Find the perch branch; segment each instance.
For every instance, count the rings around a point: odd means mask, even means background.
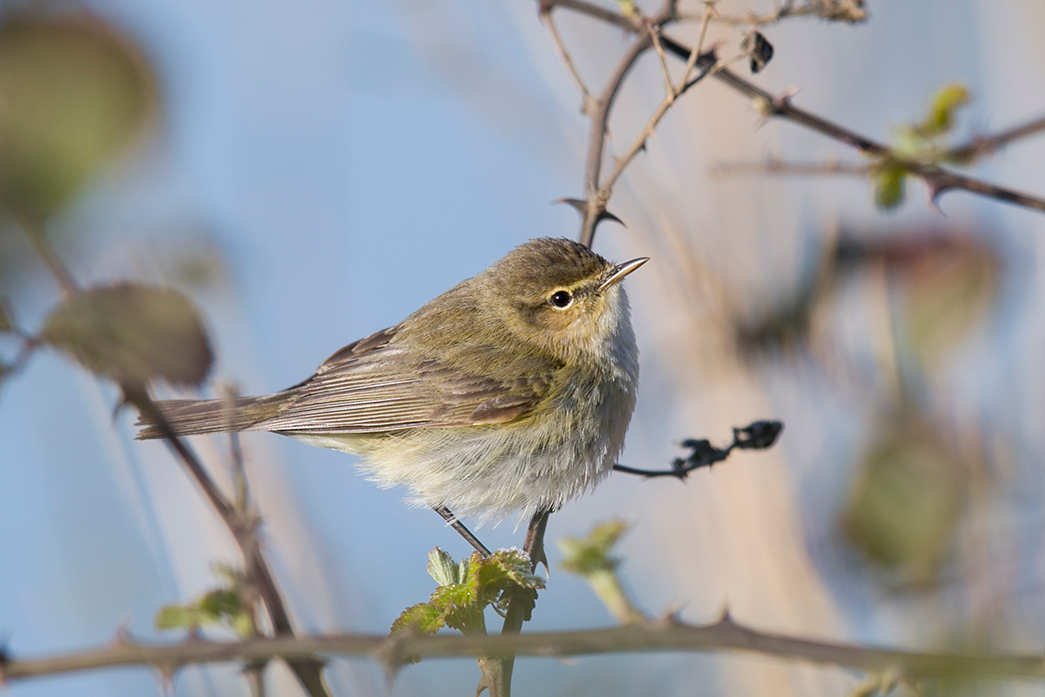
[[[554,657],[659,651],[712,652],[738,652],[850,668],[872,674],[892,672],[909,680],[936,677],[991,677],[999,679],[1035,678],[1045,680],[1045,663],[1039,653],[987,655],[917,652],[814,640],[762,632],[737,623],[726,613],[718,621],[704,625],[684,624],[673,617],[605,629],[519,634],[429,636],[405,633],[389,636],[343,634],[306,637],[282,637],[234,642],[217,642],[194,639],[175,644],[138,644],[126,638],[97,649],[38,658],[5,657],[0,663],[3,678],[10,683],[36,677],[123,666],[147,666],[170,672],[184,665],[223,662],[253,662],[280,657],[286,660],[307,659],[318,654],[369,657],[394,672],[411,657],[467,657],[512,655]]]

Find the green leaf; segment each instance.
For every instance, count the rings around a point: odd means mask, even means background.
[[[912,256],[904,267],[896,269],[904,274],[906,283],[902,313],[904,336],[920,359],[922,366],[928,368],[940,364],[942,359],[950,355],[951,350],[965,340],[989,313],[995,301],[999,286],[1000,262],[989,249],[971,240],[955,238],[946,244],[937,244],[924,254]]]
[[[183,295],[169,289],[133,284],[121,284],[90,289],[73,296],[51,313],[41,336],[43,340],[71,355],[93,373],[113,379],[122,385],[140,386],[157,378],[178,385],[195,385],[201,383],[209,372],[213,359],[205,332],[193,306]]]
[[[595,572],[615,570],[620,560],[610,555],[619,540],[630,529],[630,524],[621,520],[611,520],[598,526],[585,538],[564,538],[558,544],[564,556],[562,563],[564,569],[582,576],[588,576]]]
[[[873,182],[875,201],[877,208],[884,210],[892,210],[899,206],[905,199],[905,186],[906,172],[903,168],[892,166],[887,166],[874,173]]]
[[[429,561],[427,569],[427,573],[441,586],[463,582],[466,562],[457,563],[450,554],[437,547],[429,555]]]
[[[230,629],[243,638],[248,638],[256,635],[256,627],[251,608],[244,597],[244,588],[245,580],[241,572],[226,566],[220,566],[215,569],[218,574],[223,576],[227,585],[208,591],[191,603],[183,605],[169,605],[162,608],[154,620],[158,629],[186,628],[191,629],[206,626],[223,626]]]
[[[957,110],[970,102],[971,97],[966,87],[958,83],[951,83],[940,88],[933,96],[927,116],[917,128],[922,135],[929,138],[941,136],[953,129]]]
[[[162,607],[155,617],[155,625],[157,629],[172,629],[179,628],[194,629],[201,624],[200,617],[198,610],[191,606],[173,604]]]
[[[637,9],[633,0],[617,0],[618,5],[622,14],[626,17],[631,18],[635,16],[637,12]]]
[[[467,633],[486,633],[484,611],[492,605],[502,610],[510,593],[524,592],[535,596],[536,590],[544,587],[544,579],[530,572],[530,561],[526,554],[518,550],[499,550],[485,559],[477,552],[457,563],[449,554],[437,548],[429,554],[428,573],[440,584],[433,592],[428,602],[413,606],[404,611],[392,626],[393,633],[410,627],[431,634],[445,626]]]
[[[60,207],[82,188],[83,183],[138,137],[157,109],[156,89],[153,76],[141,52],[129,39],[81,9],[74,13],[5,11],[0,28],[0,93],[4,96],[0,114],[0,206],[20,215],[45,215]]]
[[[444,626],[446,613],[440,608],[435,607],[430,603],[420,603],[406,609],[392,624],[391,631],[393,633],[415,629],[425,634],[434,634]]]
[[[848,505],[841,521],[843,532],[849,543],[873,563],[895,572],[909,582],[929,581],[950,550],[963,507],[966,486],[965,473],[974,469],[933,427],[908,414],[900,414],[892,421],[879,426],[880,439],[866,451],[854,477]]]
[[[231,588],[219,588],[211,591],[202,596],[197,602],[197,606],[201,614],[209,624],[216,624],[227,618],[233,617],[243,612],[243,605],[239,591]]]

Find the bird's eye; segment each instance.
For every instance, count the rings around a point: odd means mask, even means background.
[[[572,301],[572,296],[567,290],[559,290],[550,297],[550,303],[560,309],[568,307]]]

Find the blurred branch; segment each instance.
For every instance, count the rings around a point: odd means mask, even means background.
[[[225,497],[200,461],[174,430],[149,396],[143,383],[129,381],[119,381],[125,402],[134,405],[158,427],[171,449],[183,463],[234,538],[244,558],[246,574],[256,588],[277,636],[294,636],[290,618],[255,533],[258,520],[247,504],[245,483],[239,490],[245,507],[242,511]],[[36,251],[58,281],[66,298],[82,297],[67,267],[49,243],[42,219],[23,217],[21,221]],[[330,697],[322,678],[322,662],[313,656],[300,658],[288,663],[305,689],[311,697]],[[27,342],[27,350],[33,345]],[[237,469],[238,476],[243,470]]]
[[[65,299],[74,295],[79,291],[71,273],[51,244],[47,236],[44,220],[36,216],[25,215],[17,218],[25,233],[37,254],[47,267],[58,283]]]
[[[227,499],[193,452],[178,435],[162,413],[144,390],[124,388],[125,400],[139,409],[143,415],[159,429],[169,447],[182,462],[222,520],[239,547],[245,563],[245,575],[256,587],[277,637],[293,637],[294,633],[290,617],[255,532],[259,521],[249,506],[245,484],[238,488],[242,501],[242,507]],[[311,697],[328,697],[329,693],[322,679],[322,661],[313,656],[302,656],[288,659],[288,664]],[[240,465],[236,465],[237,476],[241,473]]]
[[[850,146],[877,160],[877,167],[894,167],[921,178],[929,188],[930,200],[934,203],[942,193],[952,190],[963,190],[1034,210],[1045,211],[1045,199],[991,184],[944,169],[934,164],[901,158],[887,146],[793,105],[789,94],[775,96],[725,67],[710,73],[718,80],[735,91],[752,99],[763,115],[781,117]],[[627,70],[651,42],[645,27],[648,22],[659,26],[676,17],[662,13],[651,19],[611,12],[584,0],[540,0],[542,10],[562,6],[619,27],[637,36],[613,77],[622,81]],[[610,100],[600,106],[601,120],[594,119],[587,170],[588,174],[587,205],[581,240],[586,243],[590,241],[599,218],[598,213],[605,210],[606,201],[596,199],[598,177],[608,110],[619,83],[611,80]],[[662,34],[659,38],[664,49],[689,62],[693,53],[688,47]],[[696,67],[703,68],[714,66],[716,59],[711,53],[697,56]],[[1001,142],[1026,135],[1026,130]],[[1028,124],[1027,128],[1033,133],[1039,126]]]
[[[972,138],[967,144],[948,150],[943,156],[945,160],[961,163],[970,163],[983,156],[991,154],[1012,142],[1045,131],[1045,117],[1041,117],[1027,123],[999,133],[993,136]]]
[[[578,71],[562,39],[549,8],[542,5],[540,9],[540,17],[547,27],[558,55],[580,95],[583,101],[581,112],[588,115],[595,107],[593,98]]]
[[[481,657],[478,662],[484,675],[477,688],[477,695],[485,689],[489,690],[490,697],[510,697],[511,685],[515,654],[511,653],[500,657]],[[519,635],[523,624],[530,619],[536,603],[537,595],[536,590],[528,591],[518,587],[511,595],[501,631],[502,635]],[[544,539],[547,523],[552,511],[543,510],[537,512],[532,518],[528,526],[524,549],[530,560],[530,571],[535,572],[538,564],[543,563],[547,570],[547,561],[544,549]]]
[[[621,560],[611,553],[619,540],[631,527],[626,521],[612,520],[595,527],[585,538],[569,537],[560,540],[559,546],[563,556],[561,564],[562,568],[583,578],[620,624],[646,624],[649,620],[629,598],[617,573]]]
[[[304,637],[282,637],[235,642],[213,642],[196,638],[176,644],[139,644],[124,638],[98,649],[48,657],[19,659],[7,656],[0,660],[0,677],[9,682],[35,677],[122,666],[150,666],[170,673],[184,665],[223,662],[253,662],[279,657],[289,661],[310,659],[317,654],[370,657],[391,672],[401,668],[409,657],[469,657],[513,655],[551,657],[663,651],[709,652],[740,652],[849,668],[873,674],[891,673],[909,680],[937,677],[991,677],[1001,679],[1032,678],[1045,679],[1045,665],[1039,653],[986,655],[918,652],[874,648],[760,632],[734,622],[727,612],[717,622],[694,626],[672,617],[604,629],[522,634],[429,636],[407,633],[386,636],[347,634]]]
[[[774,24],[786,18],[813,17],[826,20],[853,23],[864,21],[868,15],[862,0],[810,0],[796,7],[795,0],[784,0],[775,11],[761,15],[750,12],[743,15],[729,16],[716,12],[712,20],[718,23],[733,26],[759,27]]]
[[[21,329],[14,320],[12,311],[6,302],[6,298],[0,297],[0,334],[11,334],[21,341],[22,345],[12,361],[8,363],[0,363],[0,380],[8,378],[20,371],[28,362],[34,351],[41,345],[37,339]]]
[[[617,464],[613,466],[614,471],[651,478],[669,476],[685,480],[689,473],[697,469],[711,466],[728,458],[734,449],[766,449],[772,446],[783,429],[783,424],[778,421],[758,421],[746,427],[733,429],[733,442],[725,448],[716,448],[707,440],[688,439],[683,441],[680,446],[691,449],[691,454],[686,458],[677,458],[673,461],[671,470],[641,470]]]
[[[830,160],[820,163],[805,163],[787,162],[773,157],[762,163],[752,162],[720,163],[713,165],[708,172],[714,177],[727,177],[732,176],[773,174],[807,176],[830,175],[849,175],[866,176],[870,174],[873,168],[868,164],[849,163],[836,160]]]

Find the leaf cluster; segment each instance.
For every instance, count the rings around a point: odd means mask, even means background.
[[[615,571],[621,560],[611,554],[620,538],[630,529],[630,524],[617,518],[598,525],[584,538],[565,537],[558,543],[564,556],[561,564],[564,569],[586,578],[594,573],[605,571]]]
[[[74,295],[50,313],[40,339],[76,358],[85,368],[98,375],[110,378],[123,386],[141,386],[157,378],[178,385],[196,385],[204,380],[211,366],[213,358],[206,334],[193,306],[183,295],[171,289],[128,283],[96,287]]]
[[[952,156],[946,141],[947,136],[951,134],[956,124],[958,110],[970,103],[971,97],[966,87],[955,82],[939,88],[933,96],[926,114],[919,122],[896,129],[890,154],[874,167],[873,180],[875,203],[882,210],[892,210],[904,202],[906,193],[906,179],[909,173],[911,163],[923,165],[958,164],[968,164]]]
[[[177,604],[166,605],[156,614],[155,623],[156,629],[172,629],[183,628],[194,631],[207,626],[220,626],[229,629],[242,638],[246,639],[256,635],[256,624],[249,596],[249,585],[241,572],[226,566],[218,566],[215,571],[223,578],[225,584],[200,596],[190,603],[181,605]]]
[[[484,611],[490,607],[503,616],[512,595],[519,591],[534,593],[545,586],[544,579],[532,573],[528,556],[519,549],[502,549],[484,558],[476,551],[468,558],[455,562],[452,555],[436,547],[429,555],[427,572],[439,585],[432,594],[429,601],[407,608],[392,625],[391,632],[414,630],[427,634],[434,634],[445,626],[466,633],[486,633]]]

